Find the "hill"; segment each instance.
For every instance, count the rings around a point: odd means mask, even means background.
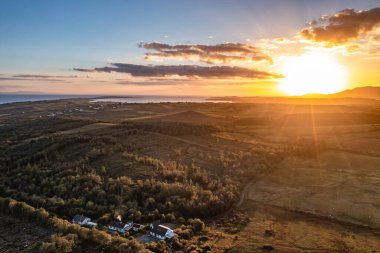
[[[352,98],[362,98],[375,99],[380,100],[380,87],[366,86],[368,87],[360,87],[343,91],[335,94],[333,94],[330,96],[336,97],[343,98],[341,97]]]
[[[325,94],[307,94],[302,97],[311,98],[352,98],[359,99],[357,98],[364,99],[371,99],[380,100],[380,87],[368,86],[364,87],[359,87],[342,91],[337,93],[324,95]]]

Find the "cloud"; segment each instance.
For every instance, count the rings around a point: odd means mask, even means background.
[[[0,83],[0,91],[3,90],[3,91],[12,89],[17,88],[25,88],[25,86],[15,85],[1,85]]]
[[[166,85],[168,86],[175,85],[175,86],[188,84],[189,83],[183,80],[177,81],[176,81],[169,79],[170,80],[148,81],[119,81],[115,83],[117,84],[124,85],[128,85],[151,86],[159,86]]]
[[[12,77],[17,78],[37,78],[41,79],[48,78],[76,78],[79,77],[75,75],[67,76],[61,76],[45,75],[39,75],[23,74],[18,74],[20,75],[15,75]]]
[[[172,45],[154,42],[152,43],[139,43],[138,46],[144,49],[157,51],[153,53],[145,53],[145,59],[159,58],[163,58],[187,60],[194,60],[204,62],[209,64],[220,63],[227,63],[241,61],[261,61],[263,60],[272,63],[273,61],[271,57],[264,53],[259,48],[249,44],[237,43],[226,43],[214,45],[185,44],[181,45]]]
[[[370,38],[370,42],[374,44],[380,44],[380,35],[375,35],[371,37]]]
[[[37,81],[56,82],[61,82],[68,83],[68,81],[64,79],[69,78],[76,78],[79,76],[70,75],[72,76],[65,76],[45,75],[41,75],[21,74],[17,74],[19,75],[15,75],[9,76],[9,75],[0,77],[0,82],[3,81]]]
[[[23,80],[27,80],[22,78],[7,77],[0,77],[0,81],[12,81]]]
[[[222,79],[239,77],[240,78],[263,79],[281,78],[282,76],[277,74],[253,69],[233,66],[211,66],[211,67],[192,65],[140,65],[121,63],[113,63],[108,67],[103,67],[91,69],[74,68],[74,70],[82,72],[112,72],[127,73],[137,77],[158,77],[179,76],[190,77],[213,78],[217,78]]]
[[[3,81],[40,81],[57,82],[67,82],[66,80],[50,78],[28,78],[10,77],[0,77],[0,82]]]
[[[360,45],[356,44],[351,44],[346,46],[348,47],[346,48],[347,52],[352,53],[360,50]]]
[[[300,36],[308,40],[316,42],[322,42],[329,46],[341,45],[354,40],[359,39],[362,35],[366,35],[372,31],[380,25],[380,8],[374,8],[369,10],[356,11],[353,9],[345,9],[331,16],[323,16],[317,21],[312,21],[309,25],[309,27],[304,29],[300,32]]]

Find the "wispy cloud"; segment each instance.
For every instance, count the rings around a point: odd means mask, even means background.
[[[8,77],[0,77],[0,81],[10,81],[17,80],[15,81],[20,80],[27,80],[23,78]]]
[[[51,78],[28,78],[10,77],[0,77],[0,82],[5,81],[38,81],[55,82],[68,82],[67,80]]]
[[[8,77],[0,77],[0,82],[3,81],[39,81],[56,82],[69,82],[66,80],[60,79],[44,78],[36,78],[30,79],[24,78]]]
[[[2,74],[0,78],[0,82],[13,81],[31,81],[50,82],[71,83],[69,80],[79,77],[75,75],[62,76],[58,75],[44,75],[26,74],[8,75]]]
[[[0,91],[4,91],[11,90],[17,88],[25,88],[25,86],[15,85],[1,85],[0,83]]]
[[[160,58],[186,60],[193,60],[203,62],[210,64],[221,63],[226,63],[244,61],[267,61],[271,63],[273,62],[272,58],[268,55],[264,53],[261,49],[250,44],[236,43],[226,43],[214,45],[186,44],[174,45],[154,42],[152,43],[138,43],[139,47],[155,51],[154,53],[145,53],[145,59]]]
[[[76,78],[79,76],[75,75],[66,76],[52,75],[40,75],[24,74],[19,74],[17,75],[13,75],[14,78],[38,78],[42,79],[49,78]]]
[[[213,66],[209,67],[205,66],[189,65],[139,65],[123,63],[113,63],[109,66],[91,69],[74,68],[74,70],[82,72],[110,72],[127,73],[136,77],[159,77],[182,76],[187,77],[216,78],[223,79],[240,77],[240,78],[263,79],[281,78],[281,75],[264,71],[234,66]]]

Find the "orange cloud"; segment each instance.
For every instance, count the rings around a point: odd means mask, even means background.
[[[365,35],[369,33],[379,26],[380,22],[380,8],[372,8],[374,9],[360,11],[356,11],[352,9],[346,9],[339,12],[332,16],[323,16],[317,21],[312,21],[309,27],[304,29],[300,33],[301,37],[314,42],[323,42],[327,46],[332,46],[341,45],[360,38],[360,36]]]

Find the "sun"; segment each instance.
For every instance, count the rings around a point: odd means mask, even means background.
[[[347,85],[347,72],[344,66],[339,63],[333,55],[323,52],[310,52],[303,55],[285,58],[282,66],[280,70],[284,77],[281,81],[278,88],[282,91],[289,95],[301,95],[314,93],[327,94],[335,93],[344,90]]]

